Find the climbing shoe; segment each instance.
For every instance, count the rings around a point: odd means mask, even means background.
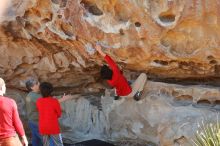
[[[136,92],[136,94],[134,96],[134,100],[139,101],[141,98],[141,96],[143,92],[141,91],[140,91]]]
[[[119,100],[120,98],[120,96],[114,96],[114,100]]]

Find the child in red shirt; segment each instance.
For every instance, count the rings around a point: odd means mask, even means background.
[[[56,146],[63,146],[62,138],[60,133],[60,129],[59,125],[58,118],[61,117],[61,107],[59,103],[58,99],[52,97],[51,92],[52,94],[53,88],[52,84],[45,82],[44,82],[40,84],[40,90],[43,97],[44,98],[39,98],[36,103],[37,108],[39,112],[39,131],[43,138],[43,145],[45,146],[49,146],[49,142],[51,137],[53,141]]]

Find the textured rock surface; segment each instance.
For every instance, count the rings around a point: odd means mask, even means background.
[[[143,99],[137,102],[132,99],[118,100],[116,101],[110,96],[111,90],[106,91],[105,96],[97,95],[83,95],[78,98],[62,103],[63,113],[60,122],[62,129],[64,141],[69,143],[94,138],[110,141],[125,141],[130,140],[131,144],[137,141],[143,145],[150,141],[161,146],[178,146],[182,145],[186,146],[190,146],[191,141],[198,127],[198,125],[201,121],[205,122],[210,121],[216,122],[217,114],[220,110],[219,100],[219,96],[215,98],[215,103],[213,98],[209,98],[211,95],[220,95],[220,90],[216,88],[212,88],[201,86],[183,86],[172,84],[168,84],[157,82],[149,82],[146,85],[144,90]],[[11,96],[16,98],[20,108],[24,110],[22,98],[18,98],[24,94],[19,94],[16,92],[9,91]],[[197,101],[211,100],[213,102],[199,102]],[[203,96],[201,96],[201,92],[203,92]]]
[[[85,93],[98,92],[104,86],[99,83],[99,67],[102,63],[102,59],[94,52],[93,45],[98,41],[105,49],[125,70],[126,76],[132,79],[134,75],[130,71],[146,72],[149,78],[153,79],[176,82],[186,82],[204,84],[219,84],[220,68],[220,45],[220,2],[215,0],[109,0],[12,0],[7,6],[8,8],[0,19],[0,76],[6,79],[8,87],[15,89],[24,89],[24,82],[31,77],[36,77],[43,81],[50,81],[55,86],[58,93],[66,91],[74,93],[78,92]],[[95,101],[91,101],[91,97],[85,96],[77,100],[62,104],[65,112],[61,121],[64,131],[64,137],[73,141],[97,137],[109,140],[114,140],[128,138],[133,138],[151,141],[164,146],[175,145],[186,145],[192,135],[198,121],[205,115],[214,120],[215,111],[219,109],[219,97],[220,93],[218,88],[210,87],[172,85],[150,82],[146,86],[145,98],[139,103],[128,100],[118,103],[107,97],[102,99],[100,104],[97,100],[99,96],[94,96]],[[22,99],[24,93],[20,94],[17,90],[8,92],[17,99],[21,115],[26,115],[23,109],[24,103]]]
[[[139,71],[145,71],[150,77],[160,79],[184,79],[201,81],[206,81],[212,83],[216,83],[220,74],[219,55],[219,32],[220,4],[218,0],[159,0],[155,1],[147,0],[107,0],[103,1],[95,0],[32,0],[25,1],[21,0],[12,0],[11,4],[1,19],[0,32],[0,75],[7,79],[10,85],[19,88],[23,88],[25,80],[30,76],[38,77],[42,80],[50,80],[56,86],[61,86],[72,87],[85,85],[84,87],[97,81],[97,66],[101,64],[101,58],[96,55],[92,46],[98,39],[104,47],[110,47],[106,51],[111,54],[116,61],[121,64],[124,68]]]

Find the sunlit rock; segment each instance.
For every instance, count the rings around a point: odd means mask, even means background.
[[[219,95],[219,89],[210,85],[219,85],[220,69],[220,51],[219,47],[220,41],[220,5],[218,0],[146,0],[25,0],[12,0],[7,4],[3,5],[3,0],[0,6],[5,8],[0,13],[0,76],[6,80],[7,86],[16,89],[25,90],[25,80],[31,77],[37,78],[41,81],[50,81],[60,94],[64,92],[89,94],[102,92],[107,87],[101,79],[99,73],[100,67],[104,62],[94,49],[94,45],[98,43],[102,46],[104,51],[110,55],[122,68],[123,72],[127,78],[133,80],[141,72],[146,72],[150,80],[170,82],[182,85],[171,85],[160,83],[153,83],[146,85],[147,94],[143,100],[137,103],[132,100],[126,100],[121,103],[112,100],[112,95],[108,98],[102,98],[98,108],[90,103],[84,95],[78,100],[66,103],[65,111],[68,112],[67,117],[63,123],[64,129],[70,129],[70,133],[66,133],[66,138],[71,136],[71,140],[76,140],[99,137],[104,139],[129,138],[137,138],[151,141],[165,145],[185,144],[192,135],[191,129],[195,130],[196,122],[202,115],[209,115],[213,119],[213,114],[209,107],[218,109]],[[197,109],[204,106],[207,108],[197,110]],[[76,115],[76,111],[82,115]],[[183,84],[191,86],[182,86]],[[201,86],[192,86],[197,84]]]

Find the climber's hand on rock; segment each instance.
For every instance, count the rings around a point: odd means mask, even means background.
[[[96,43],[95,48],[99,53],[101,56],[105,57],[106,55],[102,50],[102,49],[101,45],[97,44]]]
[[[97,42],[95,45],[95,49],[99,52],[102,52],[102,49],[101,44],[100,46]]]

